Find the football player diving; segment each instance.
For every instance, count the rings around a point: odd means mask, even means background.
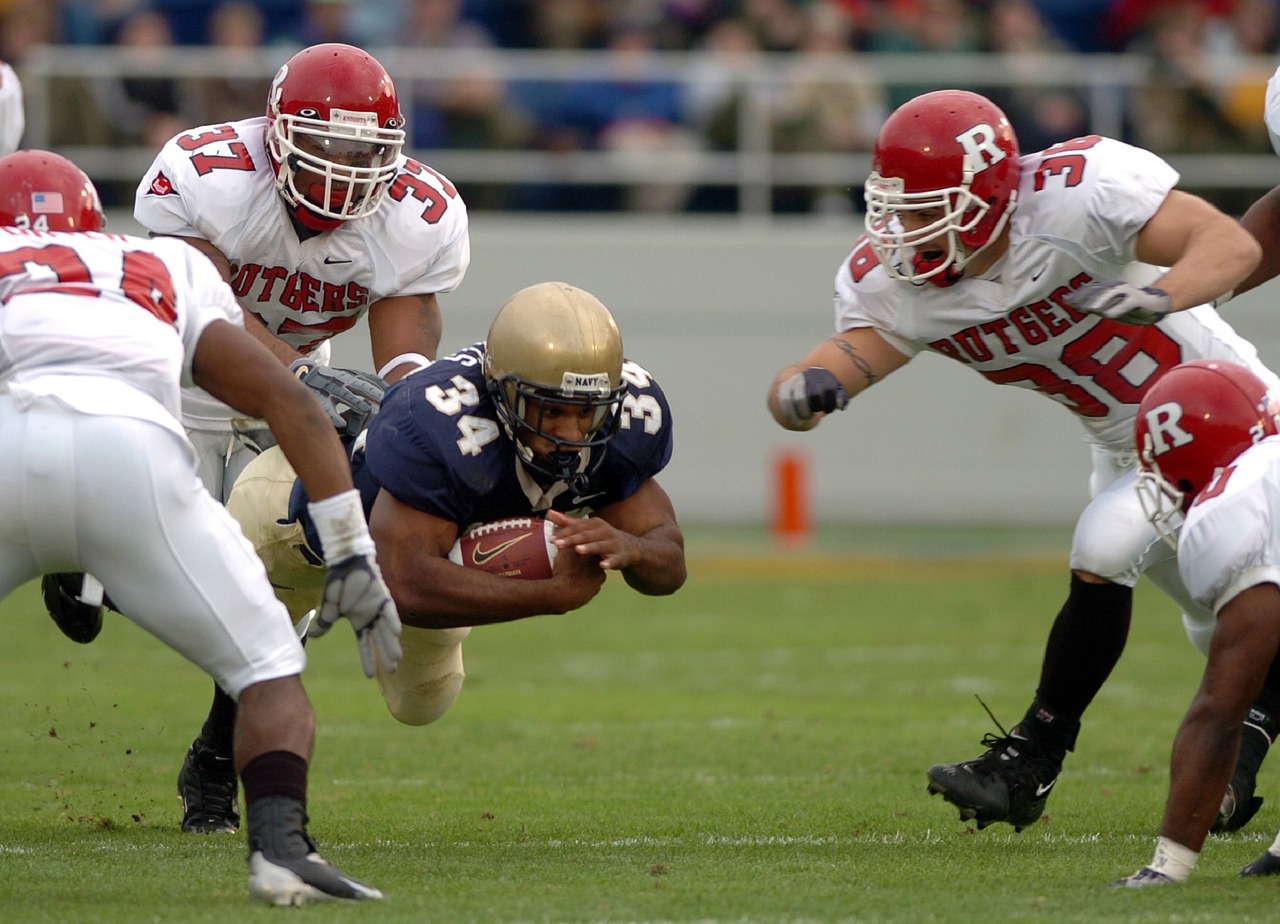
[[[665,395],[647,370],[624,358],[621,336],[609,310],[591,294],[562,282],[546,282],[516,292],[495,315],[485,339],[410,374],[386,391],[374,413],[372,396],[342,370],[324,370],[310,382],[345,421],[353,468],[384,577],[403,621],[402,660],[394,673],[377,669],[377,681],[391,714],[402,723],[420,726],[437,720],[457,700],[464,678],[461,644],[473,627],[579,610],[598,593],[609,571],[619,571],[629,586],[646,595],[669,595],[686,580],[684,541],[671,501],[656,479],[672,455],[672,423]],[[318,604],[324,552],[293,469],[275,447],[250,462],[232,489],[227,506],[259,553],[280,598],[298,620]],[[473,524],[531,515],[552,521],[557,552],[552,577],[540,581],[503,577],[455,564],[448,556],[458,537]],[[216,748],[216,740],[197,741],[200,747]]]

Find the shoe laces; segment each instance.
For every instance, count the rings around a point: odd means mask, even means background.
[[[236,814],[236,803],[238,792],[238,778],[230,762],[217,760],[214,750],[209,748],[193,748],[193,755],[194,783],[200,794],[203,809],[209,813],[228,815]]]
[[[999,735],[988,731],[979,743],[988,750],[973,762],[983,771],[997,775],[1014,784],[1029,785],[1033,789],[1038,785],[1052,781],[1058,776],[1059,766],[1052,760],[1031,751],[1032,743],[1029,738],[1016,734],[1019,726],[1007,731],[981,697],[976,697],[998,730]]]

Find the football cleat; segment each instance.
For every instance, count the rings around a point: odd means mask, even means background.
[[[189,748],[178,777],[177,787],[183,808],[181,831],[195,833],[237,833],[240,822],[238,792],[239,783],[231,757],[220,755],[198,737]]]
[[[87,644],[95,640],[103,626],[104,601],[102,585],[93,578],[81,572],[45,574],[41,582],[41,592],[46,609],[61,632],[72,641],[82,644]]]
[[[1254,795],[1257,774],[1268,752],[1277,729],[1276,721],[1256,703],[1249,711],[1243,725],[1238,759],[1229,786],[1210,830],[1215,833],[1237,831],[1251,820],[1263,804],[1263,798]]]
[[[384,896],[379,890],[343,872],[320,855],[317,846],[305,830],[306,816],[302,803],[284,796],[267,796],[256,800],[248,807],[249,823],[249,890],[252,898],[276,906],[299,906],[315,902],[338,900],[347,901],[379,900]]]
[[[1280,858],[1267,849],[1260,857],[1244,867],[1238,874],[1242,877],[1265,876],[1280,874]]]
[[[1061,770],[1061,763],[1028,752],[1029,742],[1017,734],[1017,727],[1003,738],[989,733],[981,741],[989,750],[978,758],[958,763],[935,765],[928,770],[928,793],[940,795],[959,809],[961,821],[974,820],[979,830],[997,822],[1007,822],[1018,832],[1038,821]]]
[[[1132,875],[1113,881],[1109,885],[1113,887],[1130,888],[1141,888],[1176,884],[1176,881],[1167,875],[1148,866],[1144,866]]]
[[[1221,802],[1219,812],[1210,829],[1214,833],[1233,832],[1245,826],[1256,814],[1264,802],[1263,797],[1253,796],[1241,797],[1242,792],[1251,792],[1251,786],[1246,790],[1239,780],[1233,780]]]

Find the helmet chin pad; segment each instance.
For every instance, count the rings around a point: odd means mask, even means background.
[[[330,218],[319,215],[309,209],[304,205],[299,204],[291,208],[291,214],[303,226],[311,230],[319,232],[333,231],[344,223],[344,219]]]
[[[963,277],[963,271],[957,269],[946,253],[939,252],[925,254],[917,253],[912,258],[913,269],[917,278],[922,278],[936,286],[942,288],[950,287],[960,281]],[[945,260],[948,264],[940,271],[934,272]]]

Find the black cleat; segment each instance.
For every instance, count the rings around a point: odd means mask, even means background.
[[[239,783],[231,758],[219,755],[198,737],[189,748],[178,777],[177,786],[183,808],[182,831],[197,833],[237,833],[239,826],[238,791]]]
[[[1239,874],[1242,877],[1265,876],[1280,874],[1280,859],[1268,850],[1241,870]]]
[[[248,806],[249,826],[249,890],[252,898],[275,906],[299,906],[313,902],[337,900],[348,901],[378,900],[384,897],[379,890],[347,874],[323,858],[305,828],[307,819],[302,803],[279,795],[259,798]]]
[[[1210,830],[1215,833],[1232,832],[1244,827],[1256,814],[1264,802],[1263,798],[1254,795],[1257,775],[1277,731],[1276,721],[1256,705],[1250,709],[1243,725],[1239,754],[1232,778]]]
[[[981,741],[989,750],[978,758],[960,763],[935,765],[928,770],[928,793],[940,795],[959,809],[961,821],[974,820],[979,830],[998,822],[1007,822],[1018,833],[1038,820],[1061,770],[1061,762],[1027,753],[1029,742],[1016,734],[1020,730],[1016,728],[1003,738],[989,733]]]
[[[44,603],[49,614],[61,632],[72,641],[82,644],[87,644],[95,640],[102,628],[104,607],[101,585],[94,580],[89,588],[85,587],[86,574],[79,572],[44,574],[41,583],[41,590]],[[86,588],[97,592],[85,594]]]

